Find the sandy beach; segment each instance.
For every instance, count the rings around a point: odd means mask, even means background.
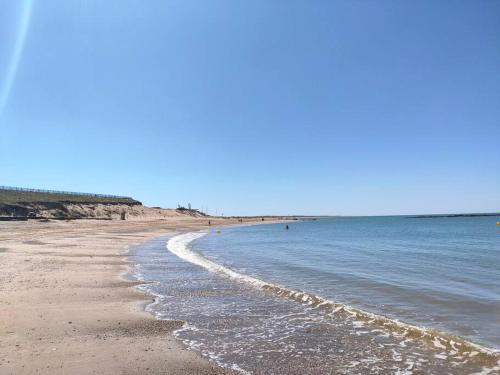
[[[0,222],[0,374],[7,374],[168,374],[221,374],[229,372],[213,366],[196,354],[188,350],[171,335],[183,322],[156,320],[143,309],[153,299],[134,288],[135,283],[124,278],[130,270],[130,262],[126,257],[129,246],[140,243],[155,236],[207,227],[208,219],[182,216],[174,216],[169,218],[127,221],[99,221],[95,220]],[[236,219],[211,219],[213,225],[226,225],[239,223]]]

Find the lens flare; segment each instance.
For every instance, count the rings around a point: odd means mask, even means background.
[[[0,117],[2,116],[15,80],[20,60],[22,55],[29,26],[32,10],[32,0],[26,0],[22,2],[21,15],[13,53],[8,65],[5,78],[1,84],[0,82]]]

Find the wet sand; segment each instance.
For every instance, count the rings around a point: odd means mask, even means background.
[[[163,234],[206,228],[208,220],[204,218],[173,217],[160,220],[110,221],[82,220],[78,221],[24,222],[0,222],[0,374],[9,374],[225,374],[230,372],[213,366],[204,359],[187,349],[173,337],[172,331],[183,323],[178,321],[157,321],[143,309],[151,301],[151,297],[134,288],[135,284],[124,277],[130,269],[130,264],[126,257],[129,246]],[[237,219],[211,219],[213,225],[237,224]]]

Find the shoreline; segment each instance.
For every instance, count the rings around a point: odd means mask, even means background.
[[[156,299],[161,296],[148,290],[142,289],[141,286],[155,283],[158,281],[151,281],[141,280],[136,274],[134,269],[136,265],[133,260],[129,259],[135,255],[131,255],[131,246],[141,246],[141,244],[129,245],[124,255],[124,261],[127,262],[126,269],[120,276],[124,281],[134,283],[133,288],[145,296],[153,297],[152,300],[138,301],[138,307],[140,311],[149,314],[154,320],[179,323],[178,327],[172,329],[171,334],[185,349],[191,351],[191,348],[180,339],[175,336],[175,332],[183,328],[188,322],[183,320],[167,319],[161,319],[156,317],[153,312],[148,311],[148,307],[156,303]],[[216,230],[217,228],[238,227],[262,225],[268,225],[287,222],[290,220],[277,219],[270,221],[251,221],[244,223],[238,222],[212,226],[207,226],[203,228],[199,228],[193,231],[193,228],[187,229],[180,229],[171,233],[167,233],[147,239],[143,243],[149,240],[161,237],[167,237],[165,244],[165,251],[169,251],[167,246],[169,240],[175,237],[191,233],[195,233],[207,231],[211,229]],[[212,363],[208,358],[204,357],[199,352],[193,352],[200,358],[216,368],[222,374],[240,374],[242,371]],[[214,372],[214,374],[218,374],[219,372]],[[255,219],[253,216],[250,220]]]
[[[85,373],[120,374],[166,373],[171,374],[228,374],[234,372],[214,366],[195,352],[186,349],[182,343],[173,336],[173,331],[183,323],[175,320],[160,321],[144,309],[152,301],[145,292],[135,288],[139,283],[126,279],[125,275],[133,271],[129,256],[129,247],[159,236],[207,228],[207,218],[175,218],[159,220],[104,221],[40,222],[0,222],[0,374],[81,374]],[[214,227],[240,223],[235,219],[210,218]]]

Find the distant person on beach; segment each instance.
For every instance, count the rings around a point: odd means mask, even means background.
[[[289,226],[287,224],[285,228],[287,229],[285,230],[289,230]]]
[[[211,225],[211,221],[209,219],[208,223],[209,227]]]

